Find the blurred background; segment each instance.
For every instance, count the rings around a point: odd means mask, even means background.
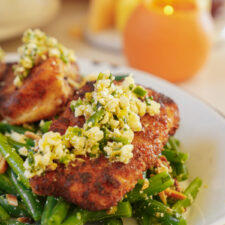
[[[146,71],[174,83],[203,100],[225,115],[225,65],[225,0],[101,0],[16,0],[12,1],[6,0],[0,0],[0,46],[7,52],[16,52],[21,43],[21,34],[28,28],[39,28],[57,39],[66,46],[75,50],[77,57],[84,57],[91,60],[108,62],[117,65],[128,65],[141,70]]]

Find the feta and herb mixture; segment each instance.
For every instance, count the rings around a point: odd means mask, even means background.
[[[15,73],[14,85],[20,87],[24,79],[28,76],[31,69],[40,62],[45,61],[49,57],[56,57],[61,59],[65,63],[70,63],[75,62],[75,56],[73,51],[68,49],[58,42],[55,38],[46,36],[46,34],[38,29],[33,30],[29,29],[24,33],[22,40],[24,44],[18,50],[19,55],[20,53],[20,58],[18,64],[14,66],[14,75]]]
[[[71,107],[75,117],[84,116],[86,121],[82,128],[76,127],[69,127],[64,135],[51,131],[44,134],[37,144],[37,151],[30,157],[28,157],[24,164],[26,171],[25,175],[30,178],[36,175],[41,175],[47,169],[55,170],[57,166],[57,162],[67,164],[78,156],[88,156],[92,158],[98,157],[102,154],[112,162],[118,161],[127,164],[133,156],[133,147],[132,143],[134,136],[134,132],[138,132],[142,130],[142,126],[140,118],[147,113],[152,116],[160,113],[160,104],[154,101],[153,98],[148,96],[147,91],[143,87],[135,85],[133,78],[130,76],[126,77],[121,84],[115,84],[113,76],[109,73],[100,73],[94,86],[94,92],[86,92],[84,99],[79,99],[71,102]]]

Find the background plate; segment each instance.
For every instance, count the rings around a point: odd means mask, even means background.
[[[40,27],[48,23],[53,20],[59,10],[60,2],[59,0],[12,0],[14,1],[6,0],[1,0],[0,3],[0,41],[6,40],[17,36],[23,33],[25,29],[31,28]]]

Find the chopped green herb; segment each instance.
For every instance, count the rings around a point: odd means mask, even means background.
[[[46,122],[42,121],[40,125],[40,129],[42,133],[44,133],[48,132],[52,123],[52,121],[44,121]]]
[[[101,109],[96,112],[87,120],[87,124],[91,123],[92,126],[95,126],[103,117],[105,113],[105,111],[103,108]]]
[[[71,110],[74,112],[75,112],[75,108],[79,106],[80,104],[81,106],[83,102],[79,97],[79,99],[75,101],[76,100],[71,101],[70,106]]]
[[[144,96],[148,93],[147,92],[144,88],[140,86],[136,86],[133,91],[133,93],[134,93],[139,97],[146,97]]]
[[[115,77],[115,81],[121,81],[125,79],[125,78],[129,76],[129,74],[124,74],[126,75],[116,75]]]

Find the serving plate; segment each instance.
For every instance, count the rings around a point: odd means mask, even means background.
[[[95,62],[85,59],[79,58],[78,63],[80,68],[81,74],[85,75],[90,74],[95,74],[109,70],[114,74],[132,73],[136,82],[147,87],[152,87],[157,91],[161,92],[170,97],[179,105],[181,120],[180,127],[175,135],[181,142],[183,151],[190,153],[190,158],[188,162],[188,166],[190,175],[190,180],[198,176],[203,180],[204,185],[193,206],[187,216],[188,222],[189,225],[225,225],[225,138],[225,119],[218,113],[204,103],[170,83],[146,73],[127,67],[120,67],[104,63]],[[5,58],[9,61],[14,61],[18,58],[16,54],[10,54]],[[134,224],[134,220],[126,220],[125,224]]]

